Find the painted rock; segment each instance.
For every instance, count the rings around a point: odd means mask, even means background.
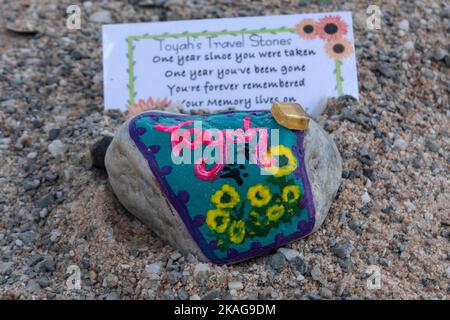
[[[233,263],[261,255],[295,240],[306,236],[317,230],[324,221],[340,184],[342,167],[339,153],[331,137],[311,119],[307,130],[291,130],[279,125],[269,111],[246,112],[240,111],[196,116],[150,111],[138,115],[130,119],[120,127],[107,151],[105,163],[111,185],[118,198],[126,208],[154,231],[158,236],[181,252],[195,254],[202,260],[220,264]]]

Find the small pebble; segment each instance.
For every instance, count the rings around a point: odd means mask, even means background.
[[[332,294],[331,290],[327,288],[323,287],[321,287],[319,292],[321,297],[322,297],[326,299],[331,299],[333,295]]]
[[[337,245],[334,247],[332,249],[333,254],[339,257],[340,258],[345,259],[343,258],[348,258],[353,251],[354,249],[353,243],[352,242],[348,242],[348,243],[341,245]]]
[[[145,271],[152,274],[160,274],[162,270],[162,264],[160,263],[154,263],[145,266]]]
[[[229,282],[228,285],[229,290],[242,290],[244,287],[242,282],[240,281],[231,281],[233,282]]]
[[[434,49],[433,54],[433,58],[438,61],[443,60],[448,53],[448,52],[443,49],[439,47],[438,47]]]
[[[274,270],[279,271],[284,267],[286,263],[286,259],[284,255],[282,253],[278,252],[270,256],[269,261],[270,266],[274,269]]]
[[[115,275],[111,273],[108,273],[104,279],[103,282],[103,287],[106,287],[111,289],[117,287],[119,282],[119,278]]]
[[[409,26],[409,21],[405,19],[406,20],[402,20],[398,25],[400,29],[406,32],[409,31],[410,25]]]
[[[48,149],[48,150],[52,156],[56,158],[57,157],[62,156],[67,150],[67,146],[64,145],[61,140],[55,140],[49,144]]]
[[[371,198],[367,192],[364,192],[361,197],[361,201],[364,203],[366,203],[366,204],[371,202]]]
[[[406,150],[406,149],[408,145],[408,143],[404,140],[399,138],[395,140],[393,146],[401,150]]]
[[[93,22],[105,24],[112,23],[112,19],[111,14],[109,11],[103,10],[101,10],[94,13],[89,16],[89,20]]]
[[[203,263],[199,263],[195,266],[193,274],[195,278],[205,278],[210,270],[210,268],[209,264]]]

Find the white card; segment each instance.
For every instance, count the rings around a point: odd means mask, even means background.
[[[348,95],[358,98],[358,90],[352,21],[351,12],[328,13],[179,21],[171,22],[103,25],[103,38],[104,95],[106,109],[119,109],[125,111],[129,107],[140,105],[149,108],[170,102],[182,104],[185,109],[223,109],[232,105],[239,110],[254,110],[269,109],[274,100],[301,103],[311,116],[320,114],[327,98]]]

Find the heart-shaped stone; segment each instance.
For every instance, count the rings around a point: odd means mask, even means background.
[[[117,196],[124,206],[152,229],[156,234],[182,252],[195,254],[204,260],[220,264],[237,262],[263,254],[292,241],[306,236],[316,230],[323,221],[340,184],[341,168],[340,156],[331,138],[312,120],[307,131],[291,130],[279,125],[268,111],[244,112],[240,111],[196,116],[158,112],[147,112],[130,119],[120,128],[108,150],[105,161],[111,184]]]

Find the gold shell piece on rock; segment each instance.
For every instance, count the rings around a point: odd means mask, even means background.
[[[271,111],[272,115],[278,124],[289,129],[296,130],[307,130],[309,122],[309,118],[307,114],[301,105],[296,103],[290,103],[274,102],[271,107]]]

